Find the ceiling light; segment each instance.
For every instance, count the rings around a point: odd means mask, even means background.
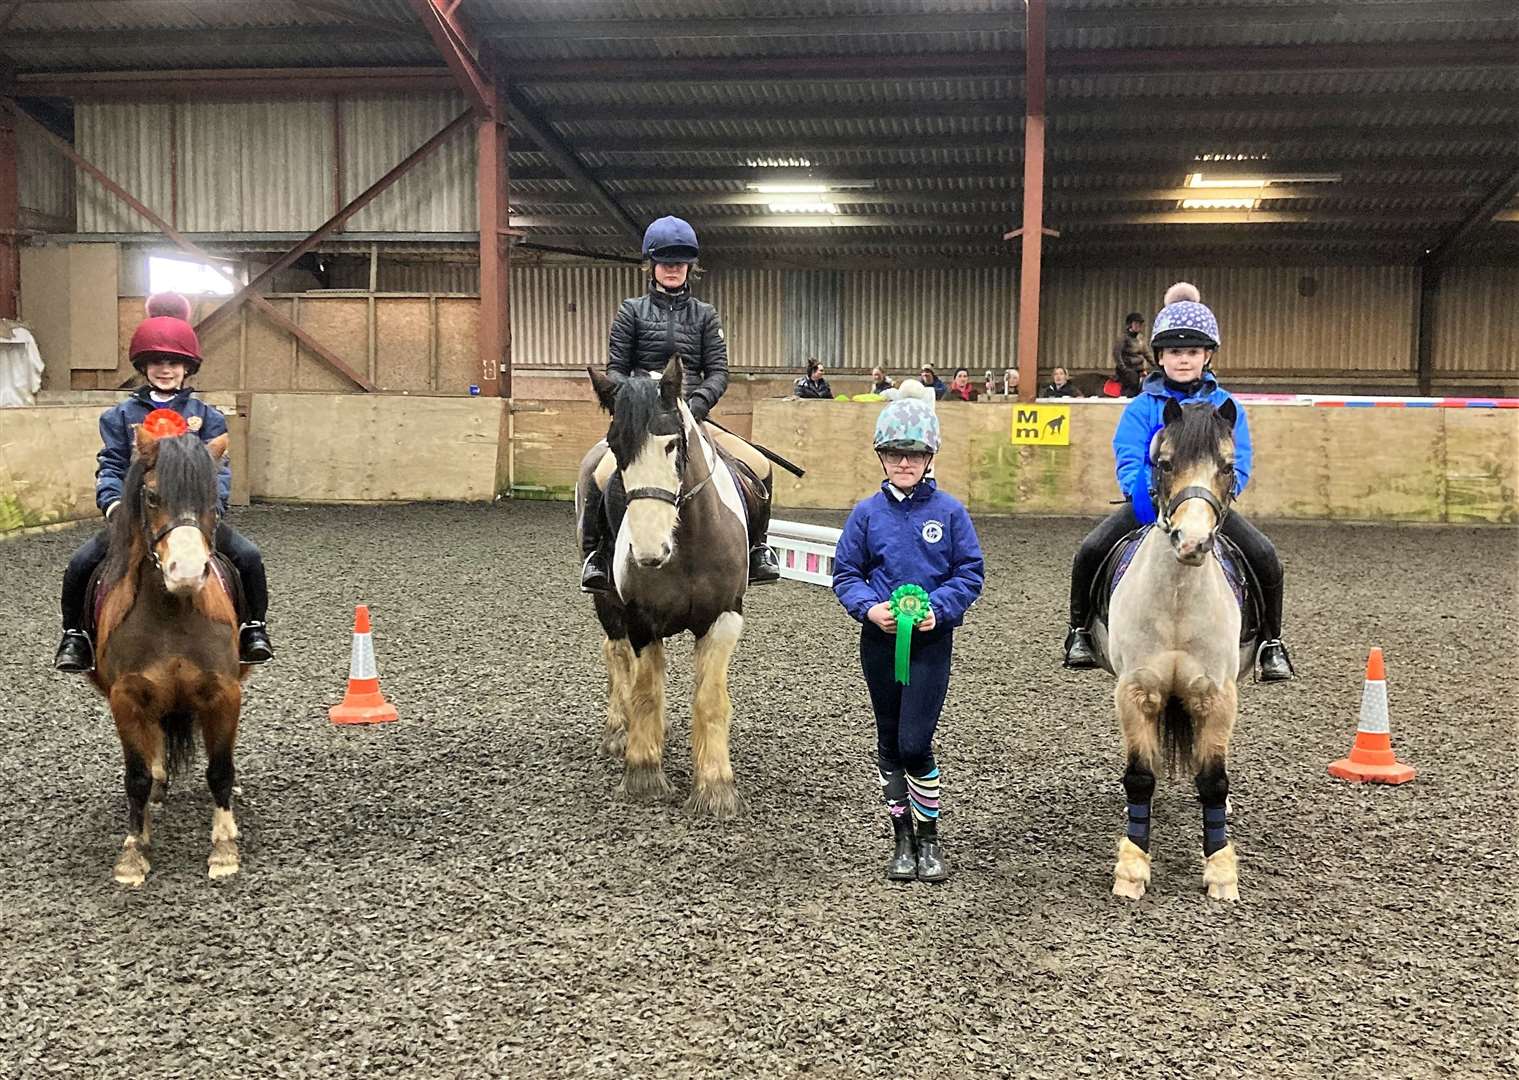
[[[774,194],[823,194],[832,190],[830,185],[822,183],[751,183],[746,185],[748,190],[761,193]]]
[[[767,157],[763,158],[747,158],[744,163],[746,167],[781,168],[809,168],[812,164],[809,159],[799,157],[793,158],[780,157],[782,158]]]
[[[833,203],[818,201],[791,201],[769,204],[769,210],[774,213],[821,214],[833,215],[838,213],[838,207]]]
[[[1288,175],[1284,174],[1264,176],[1243,176],[1206,178],[1201,171],[1187,174],[1186,186],[1193,188],[1236,188],[1265,187],[1272,184],[1292,184],[1340,182],[1341,174],[1323,173]]]
[[[1258,202],[1256,198],[1200,198],[1182,200],[1181,209],[1194,210],[1241,209],[1254,209]]]

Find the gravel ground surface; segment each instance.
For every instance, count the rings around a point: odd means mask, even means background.
[[[574,591],[568,506],[524,504],[494,508],[252,508],[237,517],[270,562],[278,662],[250,679],[238,751],[243,874],[215,884],[205,877],[211,802],[197,767],[171,788],[147,885],[125,892],[109,878],[126,822],[117,741],[102,704],[83,680],[50,672],[58,580],[79,529],[0,544],[1,822],[7,837],[0,881],[0,1076],[141,1077],[763,1077],[1070,1076],[1471,1077],[1513,1075],[1516,970],[1513,659],[1518,565],[1514,530],[1274,527],[1289,573],[1288,619],[1300,680],[1245,688],[1230,769],[1243,902],[1211,905],[1200,892],[1200,819],[1189,780],[1163,780],[1156,802],[1152,893],[1136,904],[1109,897],[1111,857],[1122,826],[1119,747],[1107,675],[1063,672],[1056,662],[1067,570],[1082,522],[984,519],[990,590],[962,632],[940,739],[947,853],[958,874],[947,886],[889,885],[879,878],[889,842],[871,771],[872,729],[851,626],[826,590],[790,582],[754,593],[734,672],[734,762],[751,813],[727,825],[615,801],[618,766],[595,755],[604,694],[591,606]],[[1395,742],[1420,779],[1398,790],[1341,785],[1324,771],[1352,740],[1367,647],[1386,648]],[[371,604],[383,687],[402,715],[387,728],[333,729],[324,712],[344,688],[353,603]],[[673,649],[671,777],[681,798],[689,788],[689,641]]]

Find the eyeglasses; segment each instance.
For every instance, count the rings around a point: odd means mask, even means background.
[[[882,459],[887,465],[917,464],[926,462],[930,457],[929,453],[918,451],[901,451],[883,450],[879,452]]]

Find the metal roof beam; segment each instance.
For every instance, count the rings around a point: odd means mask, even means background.
[[[1510,221],[1504,210],[1519,192],[1519,168],[1515,168],[1512,172],[1498,182],[1477,207],[1462,219],[1460,223],[1427,252],[1421,263],[1428,268],[1438,268],[1448,262],[1465,241],[1491,224],[1498,216]]]
[[[1115,48],[1053,50],[1048,63],[1050,77],[1175,72],[1252,75],[1274,72],[1448,69],[1483,67],[1512,68],[1514,42],[1491,38],[1463,41],[1407,41],[1302,47],[1298,45],[1152,49]],[[1024,57],[1022,50],[990,50],[969,52],[753,57],[663,57],[658,62],[659,80],[728,82],[788,79],[828,81],[924,78],[1022,78]],[[577,58],[515,62],[514,79],[522,83],[644,81],[651,76],[648,58]]]
[[[22,96],[57,97],[94,101],[144,101],[168,99],[225,100],[298,99],[338,95],[395,92],[421,93],[455,89],[450,72],[443,66],[415,67],[291,69],[246,69],[104,72],[67,72],[17,75],[16,92]]]

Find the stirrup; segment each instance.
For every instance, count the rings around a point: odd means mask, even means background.
[[[95,669],[95,657],[93,643],[88,634],[83,631],[70,629],[65,631],[55,656],[54,666],[55,670],[71,673],[87,673]]]
[[[781,579],[780,566],[770,545],[761,543],[751,548],[749,566],[749,585],[772,583]]]
[[[250,621],[242,624],[239,628],[239,662],[250,666],[267,663],[274,658],[274,651],[264,622]]]
[[[582,566],[580,588],[582,592],[593,593],[608,593],[612,591],[612,585],[608,571],[604,566],[592,564],[602,555],[598,549],[587,554]]]
[[[1261,642],[1257,650],[1255,665],[1259,672],[1258,678],[1262,681],[1289,681],[1296,676],[1295,667],[1283,640],[1279,638],[1273,638]],[[1265,669],[1264,656],[1268,649],[1278,650],[1281,658],[1285,663],[1286,669],[1286,675],[1277,674],[1268,676]]]
[[[1090,638],[1090,632],[1084,628],[1074,626],[1069,628],[1065,641],[1063,667],[1080,670],[1095,668],[1099,665],[1097,657]]]

